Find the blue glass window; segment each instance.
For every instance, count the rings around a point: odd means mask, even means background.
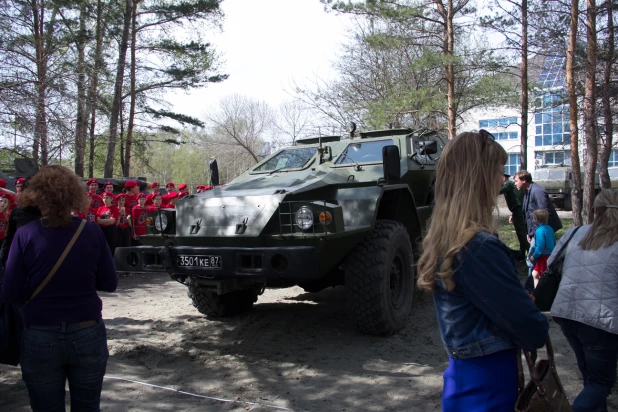
[[[618,166],[618,149],[613,149],[610,154],[609,160],[608,163],[608,167],[613,167]]]
[[[497,127],[498,125],[498,119],[492,119],[488,121],[489,125],[488,127]]]
[[[509,132],[509,139],[518,139],[518,132]]]
[[[488,120],[480,120],[479,123],[479,128],[485,128],[489,127],[488,124]]]
[[[520,154],[513,153],[509,153],[507,162],[505,165],[504,169],[504,173],[506,173],[510,175],[514,175],[520,168],[521,163],[520,158]]]

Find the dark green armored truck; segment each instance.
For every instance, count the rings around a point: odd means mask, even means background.
[[[115,260],[118,271],[132,272],[168,272],[172,278],[188,286],[188,295],[201,313],[211,316],[226,316],[249,310],[266,287],[289,287],[297,285],[312,293],[330,286],[344,285],[349,314],[359,332],[385,336],[395,333],[404,326],[411,312],[415,287],[415,252],[432,209],[436,164],[446,141],[433,132],[392,129],[342,136],[321,137],[298,140],[294,146],[279,150],[225,186],[180,199],[175,209],[162,209],[148,218],[147,235],[140,238],[146,246],[116,249]]]

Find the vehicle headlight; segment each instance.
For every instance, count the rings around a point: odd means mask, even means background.
[[[160,213],[155,217],[154,222],[155,227],[157,231],[162,232],[167,228],[168,224],[168,219],[166,214],[162,213]]]
[[[297,226],[302,230],[308,230],[313,226],[314,222],[313,212],[307,206],[303,206],[296,212],[296,216],[295,218]]]

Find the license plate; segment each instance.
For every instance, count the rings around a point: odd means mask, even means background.
[[[177,259],[177,265],[180,267],[195,267],[216,269],[222,267],[222,260],[221,256],[199,255],[179,255]]]

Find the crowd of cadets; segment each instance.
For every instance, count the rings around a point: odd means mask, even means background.
[[[102,230],[113,254],[116,248],[140,244],[139,237],[146,234],[146,215],[160,208],[175,208],[177,200],[190,194],[189,189],[185,183],[178,185],[178,193],[173,182],[168,182],[165,187],[166,193],[161,195],[159,183],[153,181],[151,194],[140,193],[138,181],[130,180],[125,183],[124,193],[113,195],[113,183],[108,181],[104,184],[102,193],[98,194],[98,180],[93,178],[87,181],[88,190],[85,195],[89,197],[90,201],[88,210],[75,214],[79,217],[98,224]],[[21,178],[15,180],[17,194],[6,189],[7,183],[0,178],[0,243],[4,238],[8,223],[10,212],[16,205],[16,198],[22,190],[22,186],[25,179]],[[196,189],[197,193],[212,189],[212,186],[198,185]]]
[[[25,180],[24,178],[19,178],[15,180],[16,193],[13,192],[6,189],[7,183],[6,181],[0,178],[0,245],[5,236],[6,231],[8,227],[8,222],[11,210],[16,207],[16,199],[18,195],[22,190],[22,186]]]

